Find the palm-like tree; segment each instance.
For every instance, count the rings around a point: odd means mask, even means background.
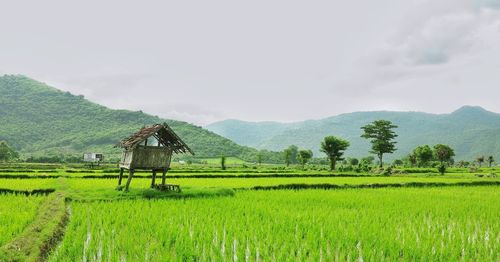
[[[490,168],[492,167],[492,165],[494,162],[495,161],[493,156],[489,156],[487,160]]]

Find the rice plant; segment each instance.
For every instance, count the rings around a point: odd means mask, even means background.
[[[390,183],[395,184],[416,182],[427,183],[450,183],[480,181],[500,181],[500,179],[490,178],[458,178],[436,177],[310,177],[306,178],[171,178],[166,180],[170,183],[177,184],[181,186],[194,187],[217,187],[240,188],[249,188],[257,186],[271,186],[287,184],[329,184],[342,185],[346,184],[350,185],[369,184],[381,184]],[[118,182],[114,179],[67,179],[66,181],[72,189],[88,190],[101,188],[106,189],[114,188]],[[148,188],[151,182],[151,179],[134,179],[130,188]]]
[[[34,219],[38,207],[45,197],[41,196],[30,196],[10,194],[0,194],[0,246],[2,246],[17,235],[22,232],[25,227]]]
[[[479,187],[417,188],[393,189],[375,189],[284,191],[239,191],[235,197],[227,197],[175,200],[133,200],[110,202],[72,203],[73,214],[62,243],[49,260],[54,261],[212,261],[237,260],[246,261],[289,260],[312,261],[353,260],[364,261],[397,260],[498,261],[500,252],[500,192],[497,187]]]

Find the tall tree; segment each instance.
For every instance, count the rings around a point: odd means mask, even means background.
[[[288,149],[290,152],[290,161],[293,165],[294,164],[298,163],[298,147],[294,145],[290,145],[288,148]]]
[[[221,155],[221,169],[224,170],[226,169],[226,159],[225,155]]]
[[[16,159],[20,156],[19,155],[16,151],[9,147],[7,143],[4,141],[0,141],[0,162],[9,161],[15,159]]]
[[[288,148],[283,151],[284,157],[285,162],[286,166],[289,166],[291,162],[291,157],[292,153],[290,149]]]
[[[321,142],[321,151],[325,153],[330,161],[330,168],[332,171],[335,170],[337,160],[338,161],[339,161],[343,160],[342,155],[343,157],[344,152],[350,145],[350,143],[346,140],[333,136],[328,136],[323,139],[325,140]]]
[[[433,147],[434,151],[433,152],[435,159],[439,161],[442,165],[445,163],[450,163],[455,155],[454,151],[450,146],[441,144],[438,144]]]
[[[388,153],[392,153],[397,150],[395,145],[398,143],[394,140],[398,135],[393,130],[399,126],[394,125],[391,121],[385,120],[377,120],[360,128],[365,132],[361,136],[362,138],[369,139],[372,145],[372,149],[370,152],[377,155],[379,159],[380,167],[383,167],[383,155]]]
[[[424,167],[428,166],[429,162],[433,159],[434,155],[432,150],[430,146],[426,145],[423,145],[419,146],[413,150],[413,155],[415,155],[417,162],[418,166],[420,167]]]
[[[478,162],[480,169],[482,165],[483,162],[484,164],[485,158],[484,156],[480,156],[476,158],[476,161]]]
[[[310,150],[301,150],[299,151],[298,152],[298,159],[302,165],[303,169],[304,168],[308,161],[312,158],[313,154],[314,153]]]
[[[494,162],[495,161],[493,156],[489,156],[487,160],[488,163],[490,168],[492,167],[492,165]]]

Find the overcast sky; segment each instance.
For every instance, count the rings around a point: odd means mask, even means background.
[[[0,0],[0,74],[22,74],[75,94],[82,94],[92,101],[114,108],[140,110],[166,118],[178,119],[202,125],[227,118],[235,118],[252,121],[274,120],[293,121],[326,117],[352,111],[381,110],[420,111],[442,113],[449,112],[465,104],[478,105],[500,113],[500,0],[360,0],[300,1],[284,0],[220,1],[93,1],[10,1]]]

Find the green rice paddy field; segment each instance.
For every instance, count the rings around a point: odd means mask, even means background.
[[[17,235],[30,223],[31,223],[36,215],[37,209],[40,204],[45,198],[42,196],[30,196],[11,194],[6,194],[0,193],[0,246],[2,246]]]
[[[73,215],[62,244],[51,257],[52,261],[110,260],[145,261],[164,261],[168,260],[191,261],[217,261],[238,259],[244,261],[274,260],[281,261],[292,259],[317,261],[348,260],[448,260],[495,261],[500,253],[500,205],[500,192],[493,187],[468,187],[470,188],[392,189],[327,191],[322,190],[257,192],[246,191],[230,197],[177,200],[137,200],[114,202],[77,203],[73,205]]]
[[[500,261],[500,178],[463,172],[448,173],[444,176],[422,173],[388,176],[258,177],[196,178],[190,177],[168,178],[168,183],[181,185],[182,193],[163,193],[149,189],[150,179],[138,177],[132,180],[130,192],[116,191],[117,179],[75,176],[71,173],[59,170],[54,173],[63,175],[50,178],[15,176],[24,172],[8,172],[9,176],[0,179],[0,261],[18,260],[79,261],[345,261]],[[43,222],[54,226],[54,234],[37,234],[37,227],[29,226],[34,220],[43,228]],[[55,194],[66,199],[65,204],[58,205],[56,197],[46,197]],[[327,189],[314,189],[311,185],[340,186]],[[40,251],[36,258],[27,254],[30,248]],[[43,193],[30,194],[32,190],[51,189]],[[67,214],[51,217],[49,213],[58,211]],[[382,188],[360,188],[374,183]],[[24,246],[17,248],[10,242],[14,240]],[[396,184],[400,187],[383,187]],[[41,214],[47,218],[40,219]]]

